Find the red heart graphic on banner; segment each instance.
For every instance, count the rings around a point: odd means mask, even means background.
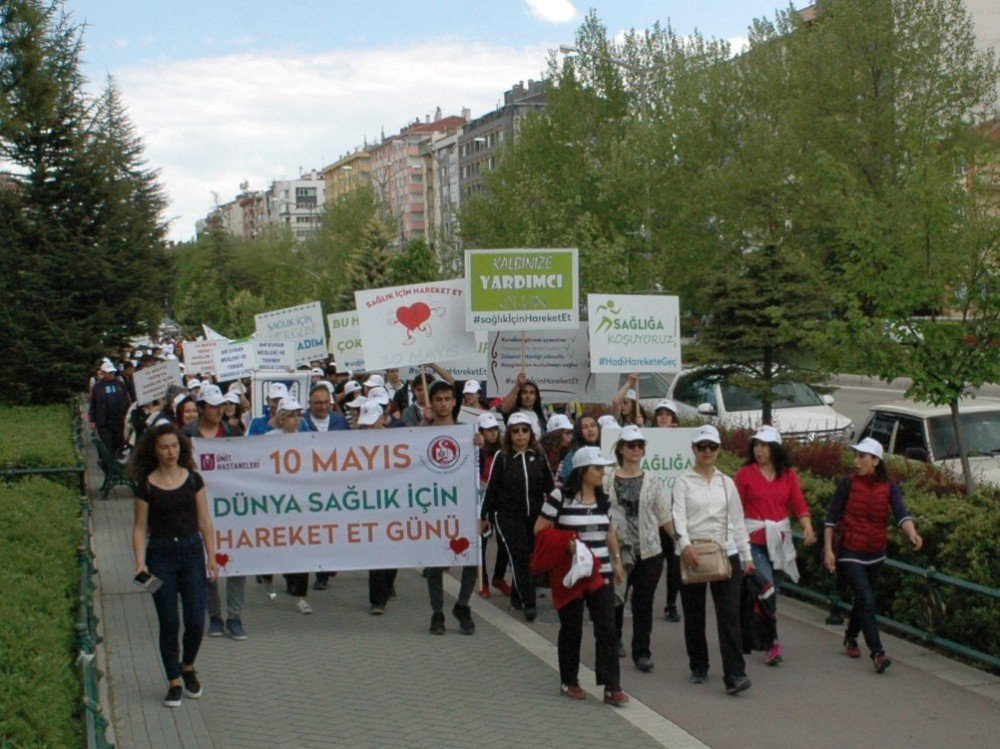
[[[408,307],[404,306],[397,309],[396,314],[397,320],[401,323],[409,330],[413,330],[418,328],[431,317],[431,308],[426,304],[422,302],[418,302]]]
[[[464,553],[470,547],[470,540],[464,537],[450,539],[449,545],[452,551],[457,555]]]
[[[215,556],[216,563],[225,568],[230,558],[228,554],[217,553]]]

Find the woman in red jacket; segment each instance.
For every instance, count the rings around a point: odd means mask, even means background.
[[[877,625],[875,592],[880,570],[886,557],[888,516],[891,508],[898,524],[918,551],[923,543],[904,504],[900,487],[889,479],[883,460],[883,446],[874,439],[866,438],[852,448],[855,452],[855,471],[839,483],[826,519],[824,531],[824,566],[833,573],[838,567],[853,588],[855,600],[844,641],[847,656],[860,659],[861,653],[856,639],[859,633],[863,633],[876,672],[881,673],[892,664],[882,646]],[[839,522],[843,530],[838,550],[834,548],[834,530]]]
[[[734,480],[742,502],[755,567],[777,588],[784,574],[796,583],[799,579],[789,519],[790,514],[795,516],[804,529],[804,544],[810,547],[816,540],[808,507],[804,499],[797,474],[791,466],[779,431],[771,426],[762,426],[751,439],[746,464],[735,475]],[[775,666],[783,660],[775,626],[772,639],[764,659],[767,665]]]

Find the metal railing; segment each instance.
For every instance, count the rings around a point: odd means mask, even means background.
[[[961,643],[938,635],[939,625],[947,613],[941,594],[940,586],[948,586],[1000,602],[1000,589],[967,581],[941,572],[932,567],[924,568],[886,557],[885,567],[923,579],[926,586],[928,620],[926,629],[882,615],[876,616],[879,624],[925,643],[956,653],[981,663],[994,670],[1000,670],[1000,657],[980,650],[967,643]],[[844,623],[842,612],[851,612],[852,606],[840,597],[839,575],[831,575],[829,586],[825,592],[786,580],[781,583],[782,590],[825,605],[830,608],[825,623],[835,625]],[[802,538],[801,533],[793,532],[797,538]]]

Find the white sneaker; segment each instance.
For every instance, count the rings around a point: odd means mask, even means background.
[[[309,603],[305,600],[299,600],[296,605],[298,612],[302,614],[309,614],[313,613],[313,609]]]

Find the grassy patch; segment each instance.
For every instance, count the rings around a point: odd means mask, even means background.
[[[38,477],[9,485],[0,485],[0,565],[4,578],[4,593],[0,598],[0,713],[0,747],[68,747],[81,745],[81,724],[73,713],[79,702],[80,686],[73,672],[75,607],[78,579],[76,549],[81,532],[77,500],[64,486]]]
[[[7,468],[27,468],[76,466],[77,462],[71,429],[72,413],[70,405],[30,406],[10,406],[0,405],[0,424],[4,424],[5,436],[0,442],[0,470]]]

